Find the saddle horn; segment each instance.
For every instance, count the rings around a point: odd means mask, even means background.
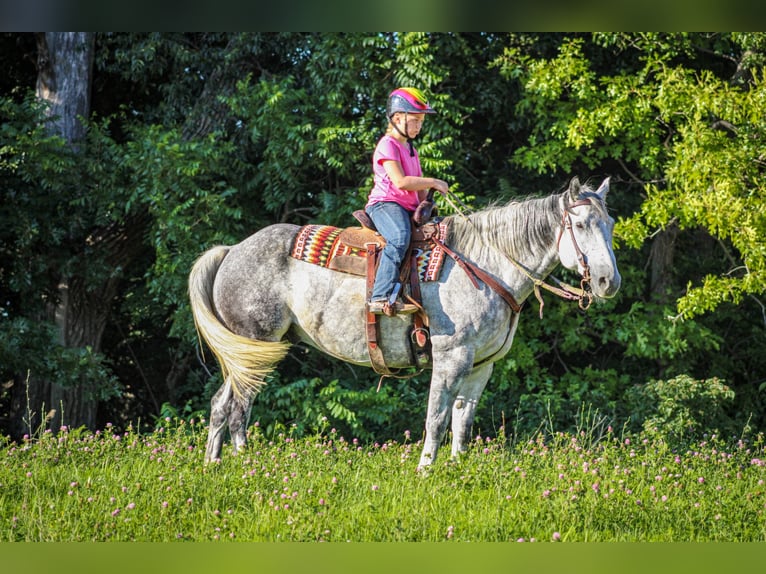
[[[431,217],[434,205],[434,199],[435,189],[431,188],[428,192],[425,200],[422,201],[418,206],[412,217],[413,220],[417,226],[421,226],[428,221]]]

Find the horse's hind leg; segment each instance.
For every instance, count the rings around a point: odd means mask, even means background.
[[[480,397],[492,372],[493,364],[488,364],[475,369],[466,379],[459,388],[452,410],[452,430],[453,434],[451,455],[455,457],[466,450],[467,446],[471,439],[471,434],[475,412]]]
[[[233,394],[231,383],[228,378],[215,394],[211,401],[211,411],[205,457],[205,464],[221,458],[224,430],[231,411],[231,405]]]
[[[245,397],[232,397],[230,401],[231,405],[228,419],[233,448],[236,453],[246,446],[246,432],[248,425],[254,396],[249,394]]]
[[[233,448],[235,453],[241,450],[246,444],[246,430],[248,425],[253,399],[251,393],[239,398],[233,391],[231,382],[228,378],[211,400],[211,412],[205,459],[205,463],[220,459],[221,455],[225,428],[227,424],[231,435]]]

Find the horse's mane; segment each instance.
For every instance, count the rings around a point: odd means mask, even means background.
[[[554,230],[562,220],[561,196],[568,197],[568,191],[543,197],[533,196],[513,200],[503,205],[492,205],[465,217],[455,215],[448,217],[450,230],[448,241],[453,247],[466,251],[491,246],[498,248],[519,261],[537,256],[539,251],[546,248],[555,241]],[[600,217],[608,217],[604,204],[599,197],[590,187],[583,185],[577,200],[588,200],[598,211]]]
[[[546,197],[530,197],[514,200],[504,205],[494,205],[471,214],[466,219],[461,216],[448,217],[450,233],[448,242],[456,248],[466,252],[490,246],[496,247],[516,258],[522,259],[536,255],[535,246],[548,245],[555,240],[554,229],[561,218],[561,210],[559,204],[559,194]]]

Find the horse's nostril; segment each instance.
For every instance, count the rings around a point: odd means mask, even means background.
[[[619,277],[611,278],[603,276],[598,279],[598,285],[602,292],[606,296],[610,296],[616,293],[619,289],[621,281]]]

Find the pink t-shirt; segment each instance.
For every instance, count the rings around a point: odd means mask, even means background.
[[[406,209],[414,212],[419,203],[417,192],[400,189],[394,186],[383,166],[383,161],[394,160],[399,161],[406,176],[423,176],[417,151],[411,157],[408,143],[399,143],[394,137],[385,134],[378,142],[373,155],[374,186],[369,196],[367,207],[381,201],[391,201],[397,203]]]

